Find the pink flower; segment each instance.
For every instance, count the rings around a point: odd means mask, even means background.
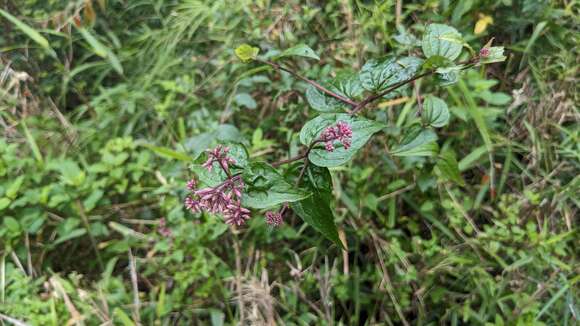
[[[275,212],[269,211],[265,213],[265,217],[266,223],[274,227],[280,226],[283,222],[282,214],[278,212]]]
[[[485,48],[481,48],[479,52],[480,57],[483,57],[484,58],[489,56],[490,55],[490,51],[489,47],[483,47]]]
[[[185,207],[193,213],[202,212],[208,212],[222,215],[226,223],[239,226],[245,223],[250,217],[250,211],[242,206],[242,200],[244,185],[241,175],[236,175],[232,176],[229,170],[230,164],[235,163],[235,160],[227,156],[229,149],[220,145],[214,149],[208,152],[208,161],[204,163],[204,167],[211,171],[214,162],[218,162],[223,171],[228,175],[227,179],[217,186],[199,189],[195,189],[197,185],[194,179],[190,180],[187,184],[187,189],[192,193],[185,198]]]
[[[320,140],[325,141],[325,149],[330,152],[335,151],[334,142],[337,141],[341,142],[344,148],[349,149],[352,143],[352,138],[353,134],[351,126],[347,123],[343,121],[338,121],[335,126],[330,126],[323,131],[320,136]]]
[[[163,218],[160,218],[158,226],[158,233],[163,236],[166,237],[170,237],[172,234],[171,229],[170,229],[167,227],[165,218],[161,217]]]
[[[216,162],[220,165],[221,168],[225,170],[229,170],[229,164],[235,164],[236,162],[235,160],[227,155],[229,151],[229,147],[225,147],[219,144],[215,149],[207,151],[208,155],[208,159],[202,166],[206,168],[211,172],[213,167],[213,163]]]

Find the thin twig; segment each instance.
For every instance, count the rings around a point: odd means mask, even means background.
[[[0,319],[10,323],[16,326],[28,326],[31,325],[24,322],[11,317],[0,313]]]
[[[132,253],[131,248],[129,248],[128,251],[129,265],[131,281],[133,293],[133,318],[137,325],[141,325],[140,318],[140,303],[138,285],[138,281],[136,267],[136,262],[135,258]]]
[[[329,90],[318,83],[314,81],[300,75],[292,70],[281,65],[267,60],[256,60],[256,61],[269,65],[275,69],[284,71],[289,73],[295,77],[313,86],[317,89],[326,94],[354,107],[358,107],[358,103],[352,100]]]

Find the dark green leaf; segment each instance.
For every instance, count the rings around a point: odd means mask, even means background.
[[[284,203],[302,200],[311,195],[309,193],[288,183],[273,167],[266,163],[262,162],[257,162],[249,165],[243,172],[243,178],[246,185],[246,190],[243,199],[243,205],[247,207],[259,209],[268,208]]]
[[[307,170],[309,176],[306,180],[307,186],[312,192],[312,196],[298,202],[292,203],[291,207],[296,214],[300,216],[303,220],[341,248],[345,248],[339,237],[337,228],[334,222],[334,215],[329,205],[332,197],[331,189],[327,186],[331,184],[330,174],[327,168],[311,167]]]
[[[445,179],[456,183],[460,185],[464,185],[464,181],[460,173],[458,164],[455,153],[451,150],[446,150],[441,153],[438,159],[436,167],[440,175]]]
[[[351,146],[347,149],[341,146],[337,143],[335,150],[331,152],[326,151],[322,143],[310,152],[308,159],[313,163],[319,166],[326,167],[333,167],[341,165],[349,161],[356,153],[359,149],[363,147],[372,135],[386,126],[381,123],[358,116],[354,117],[348,114],[323,114],[307,122],[303,127],[300,134],[301,143],[307,146],[320,137],[320,135],[327,127],[335,125],[339,121],[344,121],[350,125],[353,133]]]
[[[364,90],[358,77],[358,75],[351,73],[345,73],[340,74],[333,80],[321,83],[322,86],[337,94],[350,99],[354,99],[360,96]],[[322,112],[341,112],[348,105],[343,102],[320,91],[312,85],[309,85],[306,91],[306,97],[311,107],[316,110]]]
[[[202,165],[208,157],[204,154],[203,160],[199,160],[200,164],[192,164],[190,168],[200,181],[207,186],[211,186],[212,187],[218,185],[228,177],[217,162],[213,163],[211,171],[209,171],[204,167]],[[248,164],[248,153],[243,145],[235,143],[228,143],[222,145],[229,147],[228,156],[234,159],[235,163],[230,166],[230,169],[233,174],[236,169],[244,169]]]

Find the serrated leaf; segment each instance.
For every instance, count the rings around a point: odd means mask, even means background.
[[[320,60],[319,56],[307,45],[305,44],[300,44],[295,46],[294,46],[283,51],[280,55],[276,56],[276,58],[286,57],[293,56],[298,56],[310,58],[318,60]]]
[[[423,128],[419,126],[414,126],[407,131],[400,144],[391,151],[391,154],[395,156],[432,156],[436,154],[438,150],[438,144],[436,143],[437,135],[432,130]]]
[[[251,46],[247,44],[243,44],[239,46],[234,51],[236,55],[242,62],[246,63],[256,58],[259,52],[259,48]]]
[[[291,203],[291,207],[295,213],[301,217],[304,221],[341,248],[344,249],[344,245],[340,239],[338,233],[337,228],[334,222],[334,215],[330,207],[330,201],[332,197],[331,190],[331,178],[328,169],[317,167],[309,167],[307,173],[306,184],[308,189],[312,191],[312,196],[298,202]]]
[[[363,147],[371,136],[386,126],[384,124],[358,116],[353,117],[348,114],[323,114],[307,122],[303,127],[300,133],[300,139],[302,143],[307,146],[320,137],[320,135],[327,127],[335,125],[338,121],[344,121],[350,125],[353,133],[351,146],[347,149],[341,146],[336,146],[335,150],[331,152],[326,151],[323,144],[314,148],[309,154],[308,158],[314,164],[323,167],[333,167],[341,165],[349,161],[356,153],[359,149]]]
[[[441,56],[453,61],[460,55],[464,43],[461,35],[455,28],[441,24],[430,24],[426,30],[422,40],[422,49],[425,57],[429,58],[433,56]]]
[[[437,97],[433,96],[427,96],[423,104],[423,113],[422,118],[425,124],[434,127],[439,128],[444,126],[448,123],[450,116],[448,108],[446,103],[441,99]]]
[[[260,209],[272,207],[284,203],[302,200],[310,196],[310,193],[290,184],[271,166],[264,162],[257,162],[249,165],[243,172],[243,178],[246,185],[246,189],[242,201],[244,206],[251,208]]]
[[[363,88],[372,92],[380,92],[397,83],[410,79],[418,72],[424,60],[416,57],[390,57],[381,61],[372,59],[363,66],[360,73],[360,78]]]
[[[439,173],[444,179],[454,182],[460,185],[464,185],[464,181],[461,175],[455,153],[450,150],[446,150],[441,153],[438,159],[436,166]]]
[[[337,94],[350,99],[355,99],[361,95],[364,90],[357,74],[351,73],[347,73],[345,72],[338,75],[335,79],[321,83],[324,87]],[[322,112],[340,112],[348,106],[343,102],[320,91],[310,84],[306,90],[306,97],[311,107],[316,110]]]

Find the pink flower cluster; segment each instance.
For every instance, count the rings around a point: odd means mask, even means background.
[[[484,47],[480,49],[479,53],[480,57],[486,58],[487,57],[490,55],[490,48],[488,47]]]
[[[324,130],[320,136],[320,140],[324,141],[326,150],[330,152],[335,151],[334,142],[337,141],[341,142],[345,149],[347,149],[351,146],[352,136],[353,135],[351,126],[347,123],[343,121],[338,121],[335,126],[330,126]]]
[[[280,226],[283,222],[283,218],[281,213],[279,212],[275,212],[269,211],[265,213],[265,219],[266,223],[274,227]]]
[[[193,213],[201,212],[203,211],[222,215],[227,223],[233,225],[243,225],[250,217],[250,211],[242,206],[242,196],[244,185],[241,175],[231,176],[229,169],[229,164],[235,163],[234,159],[227,156],[229,148],[220,146],[208,152],[209,159],[203,165],[208,171],[212,171],[213,163],[217,162],[223,170],[228,176],[226,180],[220,184],[214,187],[208,187],[196,190],[197,186],[195,179],[191,179],[187,184],[187,189],[192,193],[185,198],[185,207]]]

